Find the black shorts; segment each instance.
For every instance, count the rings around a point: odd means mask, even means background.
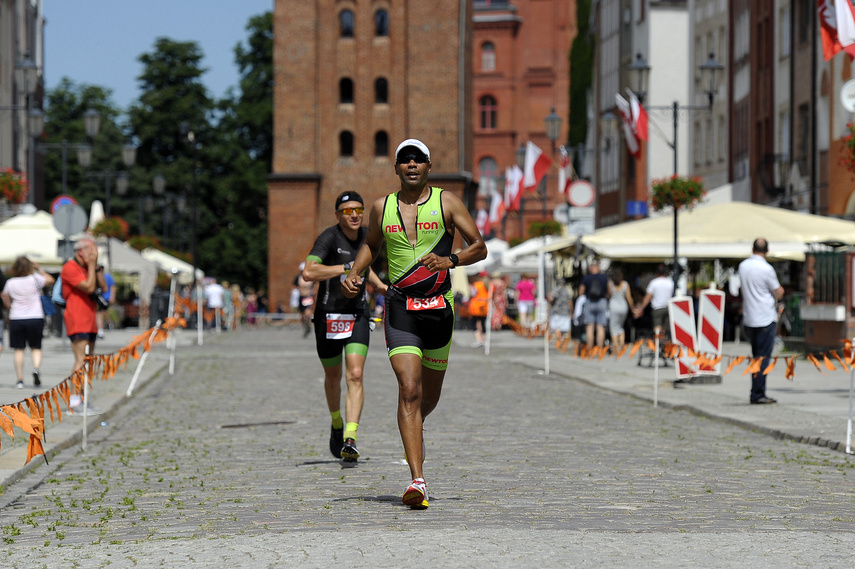
[[[32,349],[42,349],[42,344],[44,321],[43,317],[36,319],[32,319],[10,320],[9,325],[10,347],[16,350],[23,350],[28,346]]]
[[[349,337],[336,339],[328,337],[327,312],[314,312],[314,327],[317,353],[324,367],[332,367],[341,363],[342,359],[342,351],[346,354],[355,353],[366,357],[369,344],[371,329],[368,314],[356,314],[352,332]]]
[[[390,357],[400,353],[412,353],[420,356],[424,366],[443,371],[447,366],[454,324],[453,297],[449,291],[445,295],[447,307],[441,309],[421,310],[407,310],[406,296],[390,287],[386,297],[386,314],[385,329],[387,349]]]
[[[73,334],[68,336],[72,343],[82,340],[94,343],[97,337],[97,333],[79,333]]]

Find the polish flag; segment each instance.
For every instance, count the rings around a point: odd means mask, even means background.
[[[830,0],[817,0],[817,6],[823,50],[824,58],[827,61],[831,60],[834,56],[842,50],[838,37],[837,26],[837,19],[835,9]]]
[[[490,227],[489,222],[489,215],[487,211],[483,208],[478,210],[476,217],[476,225],[482,236],[486,235],[489,231]]]
[[[646,141],[649,139],[648,134],[648,117],[647,113],[634,93],[630,89],[626,89],[631,99],[629,101],[632,119],[632,125],[633,131],[636,135],[637,139]]]
[[[629,103],[618,93],[615,94],[616,105],[621,115],[622,119],[625,138],[628,150],[638,159],[640,156],[640,143],[637,135],[633,129],[633,125],[632,112]]]
[[[512,167],[507,167],[505,173],[505,180],[504,201],[507,211],[519,211],[520,205],[522,194],[522,185],[523,173],[517,164]]]
[[[505,206],[503,196],[493,187],[489,214],[487,222],[487,230],[488,232],[493,225],[500,224],[505,214]]]
[[[540,148],[531,141],[527,141],[524,169],[523,187],[533,192],[548,170],[552,162],[550,158],[544,154]]]
[[[558,188],[559,194],[566,194],[568,188],[573,179],[573,167],[567,150],[564,145],[560,145],[559,150]]]
[[[855,58],[855,9],[850,0],[836,0],[835,4],[837,25],[837,39],[843,50],[852,57]]]

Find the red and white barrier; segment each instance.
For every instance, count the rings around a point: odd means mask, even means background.
[[[722,353],[725,293],[721,291],[712,289],[706,289],[701,292],[699,303],[698,326],[698,351],[705,354],[713,354],[719,357]],[[713,366],[706,364],[701,366],[699,371],[715,375],[721,375],[721,362]]]
[[[696,371],[692,366],[697,357],[688,355],[688,351],[697,353],[697,346],[693,299],[689,297],[675,297],[670,300],[668,305],[671,337],[673,342],[687,348],[675,361],[676,378],[680,379],[696,375]]]

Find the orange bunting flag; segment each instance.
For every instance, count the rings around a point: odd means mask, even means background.
[[[27,450],[27,455],[25,464],[29,463],[35,455],[36,456],[40,455],[44,456],[45,454],[43,446],[39,437],[31,434]],[[45,456],[45,461],[47,464],[47,460]]]
[[[12,421],[9,417],[4,414],[0,414],[0,428],[10,436],[14,439],[14,426]]]
[[[749,365],[747,366],[742,375],[744,376],[749,373],[753,374],[758,372],[759,374],[762,363],[762,358],[755,358],[751,360]]]
[[[785,378],[791,382],[794,378],[795,374],[794,373],[795,368],[796,356],[792,356],[786,359],[786,367]]]
[[[849,367],[845,361],[837,354],[836,350],[832,350],[830,353],[841,365],[845,371],[849,371]]]
[[[629,358],[633,358],[640,348],[643,342],[643,340],[636,340],[638,341],[634,342],[630,351]]]
[[[826,368],[830,371],[836,371],[836,367],[834,365],[830,360],[826,354],[823,354],[824,363]]]
[[[624,355],[627,350],[629,346],[625,343],[620,349],[617,354],[617,359],[619,359]]]
[[[0,411],[8,415],[15,425],[31,435],[37,435],[38,433],[37,427],[31,418],[24,413],[13,406],[9,405],[4,405],[6,406],[0,407]]]
[[[805,357],[812,363],[814,364],[818,371],[822,371],[820,364],[817,358],[811,354],[807,354]]]
[[[774,368],[776,364],[778,357],[774,357],[769,364],[762,372],[763,375],[768,375]]]
[[[653,340],[649,339],[647,341],[647,346],[649,350],[654,351],[655,351],[656,348],[654,343]]]

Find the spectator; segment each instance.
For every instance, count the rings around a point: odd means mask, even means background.
[[[631,294],[629,283],[624,280],[622,271],[616,267],[611,273],[611,279],[609,283],[609,325],[611,338],[616,352],[621,350],[625,344],[626,338],[625,330],[624,326],[630,309],[634,309],[634,305]]]
[[[651,280],[647,287],[645,295],[641,303],[633,312],[635,318],[640,318],[648,304],[652,307],[652,321],[654,334],[658,335],[668,328],[668,303],[674,292],[674,282],[668,275],[668,271],[664,264],[660,264],[657,268],[657,277]]]
[[[485,271],[480,273],[473,281],[471,288],[471,297],[469,303],[469,312],[473,319],[475,324],[475,342],[471,347],[476,348],[483,347],[486,340],[486,319],[489,309],[490,296],[488,286],[488,273]]]
[[[515,288],[515,304],[517,308],[519,316],[519,321],[521,326],[526,327],[530,325],[530,315],[533,310],[535,302],[535,283],[529,275],[524,274],[521,279],[517,284]]]
[[[212,279],[205,287],[204,292],[206,308],[214,312],[213,320],[215,329],[220,332],[222,328],[222,314],[224,303],[225,288],[216,281]]]
[[[594,346],[595,338],[597,347],[603,347],[605,343],[605,330],[608,323],[608,303],[609,293],[608,278],[600,272],[599,262],[595,260],[589,265],[588,274],[583,278],[579,288],[580,294],[586,296],[582,314],[582,323],[585,327],[586,344],[589,349]]]
[[[550,305],[549,328],[553,338],[558,341],[562,341],[570,336],[571,326],[571,320],[573,309],[573,300],[567,283],[565,279],[560,279],[558,284],[547,296],[547,300]]]
[[[752,386],[750,396],[750,404],[769,404],[776,403],[775,399],[766,396],[766,376],[763,370],[768,366],[776,338],[777,318],[777,301],[783,297],[784,291],[773,268],[766,260],[769,245],[765,239],[759,238],[754,241],[751,256],[740,263],[738,270],[741,284],[741,294],[743,301],[743,322],[751,344],[753,358],[763,358],[758,372],[752,373]]]
[[[41,385],[40,376],[40,367],[42,359],[42,344],[44,325],[44,314],[41,298],[43,288],[53,284],[55,279],[26,257],[18,257],[12,266],[11,277],[4,284],[1,295],[4,306],[9,310],[9,329],[10,345],[14,352],[14,367],[16,372],[18,388],[24,388],[23,377],[24,352],[28,344],[31,351],[33,367],[33,379],[35,387]]]

